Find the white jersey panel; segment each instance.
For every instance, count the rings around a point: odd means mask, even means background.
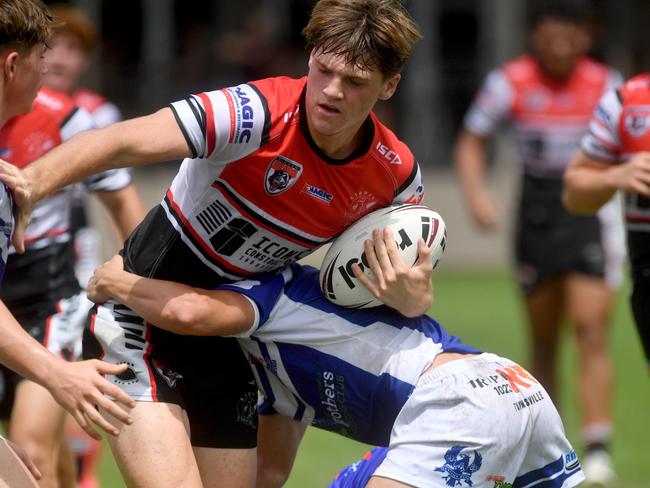
[[[13,229],[13,210],[12,199],[10,191],[3,183],[0,183],[0,285],[2,284],[2,280],[6,267],[11,237]]]
[[[514,100],[514,91],[511,84],[501,69],[497,69],[490,72],[487,77],[477,96],[470,107],[464,119],[464,126],[467,131],[478,135],[487,136],[494,132],[501,123],[505,121],[509,117]]]
[[[622,105],[615,90],[610,90],[601,98],[589,124],[589,129],[582,139],[580,147],[587,155],[595,159],[605,162],[618,162],[620,155],[620,139],[618,130],[622,109]]]
[[[103,128],[118,122],[122,120],[121,114],[117,106],[110,102],[106,102],[94,110],[91,114],[96,127],[99,128]]]

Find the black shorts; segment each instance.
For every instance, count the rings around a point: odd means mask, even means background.
[[[650,368],[650,232],[634,231],[628,231],[628,244],[630,260],[630,269],[632,280],[632,292],[630,297],[631,307],[636,325],[645,355],[647,364]]]
[[[186,410],[190,424],[192,445],[196,447],[229,448],[234,449],[255,447],[257,434],[257,389],[251,369],[236,339],[230,338],[181,336],[164,331],[145,321],[125,306],[111,301],[97,308],[85,330],[83,343],[84,359],[99,358],[115,364],[127,363],[130,369],[120,376],[108,378],[136,400],[177,404]]]
[[[524,293],[529,293],[535,290],[544,280],[571,272],[576,272],[596,277],[605,277],[605,255],[602,241],[600,223],[597,216],[579,216],[569,213],[561,203],[562,180],[557,178],[542,178],[525,175],[523,179],[520,204],[517,217],[515,239],[515,253],[517,269],[517,280]]]

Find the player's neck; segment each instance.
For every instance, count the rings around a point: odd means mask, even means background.
[[[330,158],[337,160],[341,160],[346,158],[353,154],[361,145],[364,139],[364,123],[355,131],[343,131],[339,133],[331,135],[324,135],[310,129],[310,134],[314,142],[323,153]],[[347,134],[352,134],[351,136]]]

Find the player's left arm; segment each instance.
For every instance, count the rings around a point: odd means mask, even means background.
[[[97,303],[101,303],[111,298],[126,305],[146,320],[163,329],[182,335],[233,335],[245,332],[255,323],[255,312],[251,303],[242,295],[233,291],[200,289],[174,282],[143,277],[124,271],[122,257],[116,256],[109,261],[98,267],[89,281],[86,291],[89,299]]]
[[[144,205],[133,183],[121,189],[114,191],[96,191],[95,193],[104,206],[108,211],[117,227],[121,241],[122,243],[143,219],[146,213]]]
[[[408,266],[399,253],[394,235],[391,229],[387,228],[382,230],[377,229],[373,230],[373,239],[364,242],[364,249],[370,268],[375,276],[373,280],[364,274],[358,264],[353,264],[352,269],[355,276],[371,293],[374,297],[408,317],[416,317],[427,312],[433,302],[433,288],[432,281],[433,263],[430,250],[421,238],[418,241],[418,260],[412,268]]]

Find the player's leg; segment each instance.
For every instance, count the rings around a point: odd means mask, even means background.
[[[194,447],[194,454],[199,467],[204,488],[255,488],[256,458],[256,448],[242,449],[202,448]]]
[[[56,488],[60,486],[58,478],[59,451],[63,438],[62,431],[64,415],[64,410],[53,398],[45,388],[31,381],[22,380],[16,388],[16,394],[9,425],[10,438],[24,449],[39,468],[43,476],[39,485],[44,488]]]
[[[552,397],[556,396],[556,371],[558,344],[560,333],[561,320],[564,305],[563,288],[563,277],[546,279],[525,295],[525,302],[527,315],[530,328],[531,370],[535,377],[541,382]]]
[[[184,352],[180,373],[184,376],[183,400],[190,425],[191,439],[204,487],[209,488],[225,487],[232,488],[254,487],[256,475],[257,416],[256,408],[258,391],[250,366],[237,341],[231,338],[181,336],[176,342],[178,348]]]
[[[123,425],[111,418],[112,424],[121,429],[119,436],[109,438],[110,446],[125,482],[129,488],[201,488],[203,485],[189,439],[189,429],[185,413],[179,405],[165,403],[138,401],[135,408],[129,413],[134,420],[131,425]],[[109,418],[106,412],[101,413]]]
[[[77,480],[78,479],[76,462],[66,438],[65,433],[62,437],[62,442],[59,448],[58,463],[57,476],[61,487],[77,488],[79,486]]]
[[[78,480],[79,488],[97,488],[100,486],[97,472],[102,452],[102,442],[94,439],[85,432],[70,415],[66,415],[65,425],[64,429],[68,450],[73,457],[76,468],[76,475]]]
[[[259,415],[258,445],[257,452],[257,488],[278,488],[283,486],[287,480],[292,469],[299,445],[304,435],[307,425],[282,415]]]

